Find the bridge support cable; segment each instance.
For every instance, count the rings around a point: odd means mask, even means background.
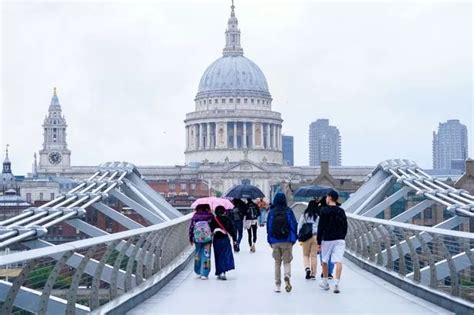
[[[85,218],[86,208],[91,206],[127,228],[138,228],[142,225],[124,216],[118,212],[105,205],[102,201],[112,195],[133,209],[152,224],[155,224],[168,221],[174,218],[178,218],[181,214],[164,200],[161,196],[150,188],[142,179],[135,166],[129,163],[110,162],[101,165],[93,175],[73,189],[42,206],[29,208],[16,217],[0,222],[0,248],[29,239],[39,237],[47,233],[47,228],[69,220]],[[93,205],[100,203],[97,207]]]

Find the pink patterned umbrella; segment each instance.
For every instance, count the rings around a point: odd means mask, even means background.
[[[211,196],[212,197],[207,197],[196,199],[190,207],[195,208],[199,205],[204,204],[208,204],[213,211],[218,206],[222,206],[226,209],[230,209],[234,208],[234,206],[230,200],[222,198]]]

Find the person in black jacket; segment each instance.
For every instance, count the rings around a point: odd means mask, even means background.
[[[236,231],[232,221],[226,214],[225,208],[219,205],[215,210],[215,217],[211,220],[210,227],[213,232],[213,243],[215,259],[216,270],[215,274],[219,280],[225,280],[227,279],[225,274],[227,271],[235,269],[235,267],[230,237],[234,240],[236,239]]]
[[[345,239],[347,232],[347,220],[344,209],[340,208],[338,202],[339,194],[334,190],[329,192],[326,198],[327,206],[321,209],[320,217],[317,234],[318,250],[320,246],[322,256],[323,278],[323,282],[319,284],[324,290],[329,290],[328,277],[328,264],[329,256],[336,267],[334,293],[339,293],[339,283],[342,271],[342,260],[345,248]]]

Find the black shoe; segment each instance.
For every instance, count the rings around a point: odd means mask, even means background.
[[[291,292],[292,288],[291,284],[290,283],[290,278],[287,276],[284,277],[285,284],[285,288],[286,292]]]
[[[310,278],[311,280],[315,280],[317,278],[313,275],[311,275]]]
[[[310,279],[311,275],[311,272],[309,268],[306,268],[306,274],[305,279]]]
[[[324,278],[324,274],[322,272],[320,277],[323,278]]]
[[[328,279],[333,279],[333,275],[331,274],[329,274],[328,277]]]

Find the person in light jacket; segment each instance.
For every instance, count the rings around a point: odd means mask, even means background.
[[[307,209],[305,211],[301,216],[298,223],[298,236],[301,237],[300,233],[302,229],[305,224],[309,227],[311,227],[311,236],[306,239],[299,239],[303,248],[303,257],[306,276],[305,274],[305,279],[315,279],[317,270],[317,230],[319,218],[318,213],[318,204],[317,200],[311,200],[308,205]]]

